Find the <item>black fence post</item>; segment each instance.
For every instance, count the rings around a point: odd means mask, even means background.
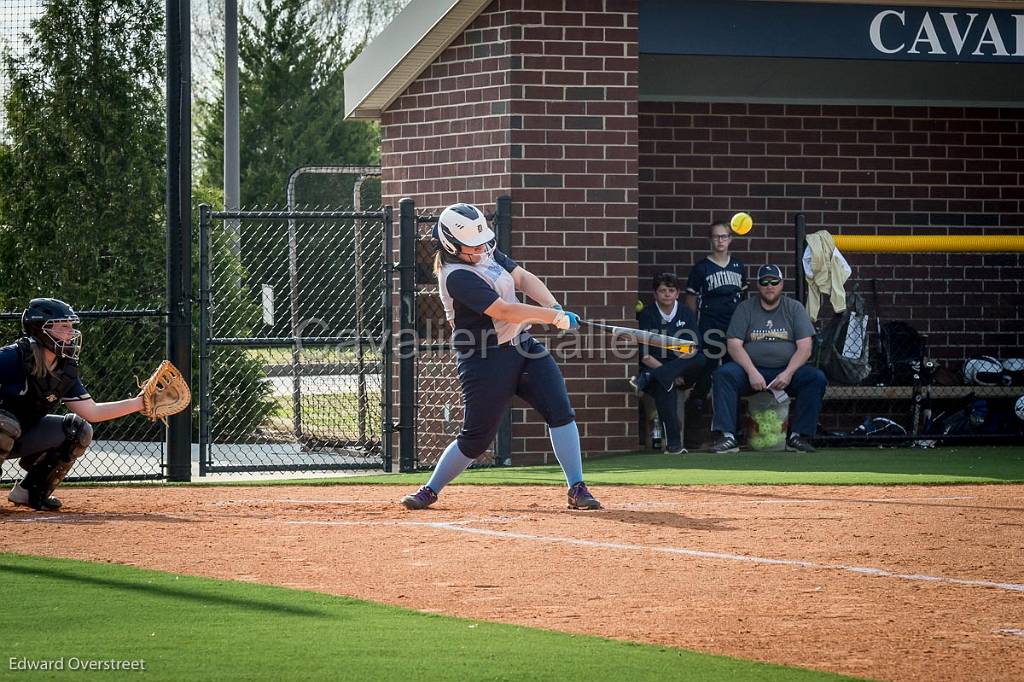
[[[795,243],[794,247],[795,265],[795,271],[794,276],[796,287],[795,294],[798,301],[804,304],[806,296],[806,285],[803,270],[802,257],[806,239],[806,227],[805,216],[802,212],[795,215]]]
[[[416,330],[416,282],[415,278],[417,225],[414,200],[404,197],[400,202],[400,255],[399,259],[400,283],[399,300],[400,310],[398,349],[399,357],[399,428],[400,440],[399,467],[400,472],[409,472],[415,470],[417,456],[415,439],[416,435],[415,368],[417,347]]]
[[[167,167],[166,185],[167,191],[167,297],[168,315],[167,356],[191,383],[191,299],[191,140],[190,3],[186,0],[175,2],[167,0],[165,17],[167,61],[166,81]],[[191,480],[191,442],[192,410],[185,410],[169,418],[167,433],[167,480],[187,482]]]
[[[495,224],[498,249],[511,256],[511,210],[512,200],[510,195],[503,195],[497,198],[496,205]],[[510,405],[506,410],[499,427],[496,437],[494,462],[495,466],[505,466],[511,464],[512,437],[512,409]]]
[[[210,260],[210,233],[212,208],[206,204],[200,204],[199,209],[199,243],[200,253],[199,304],[200,308],[199,323],[199,390],[199,477],[206,476],[209,442],[210,393],[209,386],[209,346],[207,340],[209,336],[209,316],[211,301]]]
[[[393,420],[393,404],[394,400],[393,371],[393,295],[394,258],[393,247],[393,213],[391,205],[384,207],[383,230],[384,237],[383,244],[383,315],[382,334],[383,350],[381,359],[382,363],[383,402],[382,409],[382,454],[384,471],[389,472],[393,471],[393,434],[395,427]]]

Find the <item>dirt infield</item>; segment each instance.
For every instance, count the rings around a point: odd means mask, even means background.
[[[310,487],[75,488],[63,491],[67,512],[44,514],[4,506],[0,512],[5,551],[113,562],[196,575],[268,583],[350,596],[433,612],[683,647],[758,660],[889,680],[1024,680],[1024,504],[1021,486],[863,487],[601,487],[594,490],[608,509],[596,513],[564,510],[564,491],[548,487],[450,487],[435,509],[409,513],[394,503],[408,488],[375,485]]]

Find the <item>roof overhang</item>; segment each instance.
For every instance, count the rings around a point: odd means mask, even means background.
[[[488,6],[492,0],[412,0],[372,42],[368,44],[344,71],[345,119],[379,119],[381,114],[463,31]]]

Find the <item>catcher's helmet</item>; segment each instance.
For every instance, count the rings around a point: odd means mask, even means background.
[[[79,324],[80,319],[71,306],[61,300],[50,298],[35,298],[30,301],[22,316],[22,326],[24,334],[35,339],[46,348],[52,351],[60,358],[78,359],[81,348],[81,331],[73,328],[69,334],[53,335],[54,324],[61,323]]]
[[[458,255],[463,246],[473,247],[490,244],[494,241],[495,235],[489,226],[483,212],[478,208],[470,204],[460,203],[449,206],[442,212],[434,229],[434,237],[445,251],[452,255]]]

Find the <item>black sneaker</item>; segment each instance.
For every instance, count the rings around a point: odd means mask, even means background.
[[[583,482],[578,482],[569,489],[567,495],[569,509],[582,509],[593,510],[602,509],[601,505],[589,491]]]
[[[666,453],[667,454],[673,455],[688,454],[688,450],[680,444],[674,446],[670,444],[667,446]]]
[[[411,510],[418,510],[427,508],[436,502],[438,498],[437,494],[428,486],[422,486],[418,491],[402,498],[399,503]]]
[[[724,435],[714,442],[710,448],[710,452],[716,454],[734,453],[739,451],[738,443],[735,437],[730,435]]]
[[[812,453],[816,451],[814,447],[798,433],[792,433],[787,440],[785,450],[795,452]]]

